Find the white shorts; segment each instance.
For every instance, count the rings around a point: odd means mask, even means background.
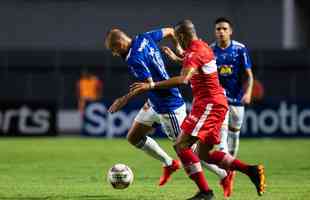
[[[135,118],[135,121],[145,125],[148,126],[152,126],[155,122],[161,125],[162,126],[165,133],[168,137],[170,139],[174,141],[175,141],[177,137],[180,132],[180,126],[185,118],[187,114],[186,113],[186,108],[185,104],[183,105],[172,112],[168,113],[162,114],[157,113],[152,107],[147,108],[141,108],[139,112]]]
[[[231,127],[235,129],[241,129],[244,117],[244,106],[237,106],[229,105],[229,110],[226,115],[225,120],[223,123],[223,126]]]

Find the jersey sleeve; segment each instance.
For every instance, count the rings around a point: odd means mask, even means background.
[[[188,68],[192,67],[197,68],[200,66],[201,66],[200,61],[198,57],[195,53],[191,52],[192,53],[185,54],[182,64],[183,68]]]
[[[252,67],[252,64],[247,48],[245,47],[241,49],[241,60],[243,65],[245,69],[248,69]]]
[[[144,33],[149,36],[156,42],[158,42],[162,40],[163,38],[163,33],[162,29],[156,29],[158,30],[154,30]]]
[[[135,59],[128,63],[128,64],[130,68],[132,73],[139,81],[143,81],[148,78],[151,77],[151,74],[147,66],[143,60],[141,59]]]

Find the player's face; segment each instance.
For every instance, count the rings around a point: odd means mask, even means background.
[[[126,53],[127,49],[125,43],[125,41],[121,39],[120,38],[117,42],[113,43],[113,44],[110,49],[111,49],[112,55],[114,56],[118,56],[122,57],[123,54]]]
[[[229,24],[230,23],[225,22],[221,22],[215,25],[215,35],[217,40],[220,41],[229,41],[231,37],[232,33],[232,29]]]
[[[119,43],[117,43],[112,46],[111,47],[111,51],[113,56],[120,56],[120,49],[121,47]]]

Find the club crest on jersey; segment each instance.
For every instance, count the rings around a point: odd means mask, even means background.
[[[219,71],[220,75],[224,76],[228,76],[232,74],[233,72],[233,66],[231,65],[220,65],[219,67]]]

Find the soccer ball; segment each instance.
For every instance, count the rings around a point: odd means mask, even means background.
[[[109,169],[107,177],[108,178],[108,182],[111,184],[113,188],[118,189],[124,189],[126,188],[133,182],[134,176],[132,171],[127,165],[123,164],[116,164],[111,168]]]

